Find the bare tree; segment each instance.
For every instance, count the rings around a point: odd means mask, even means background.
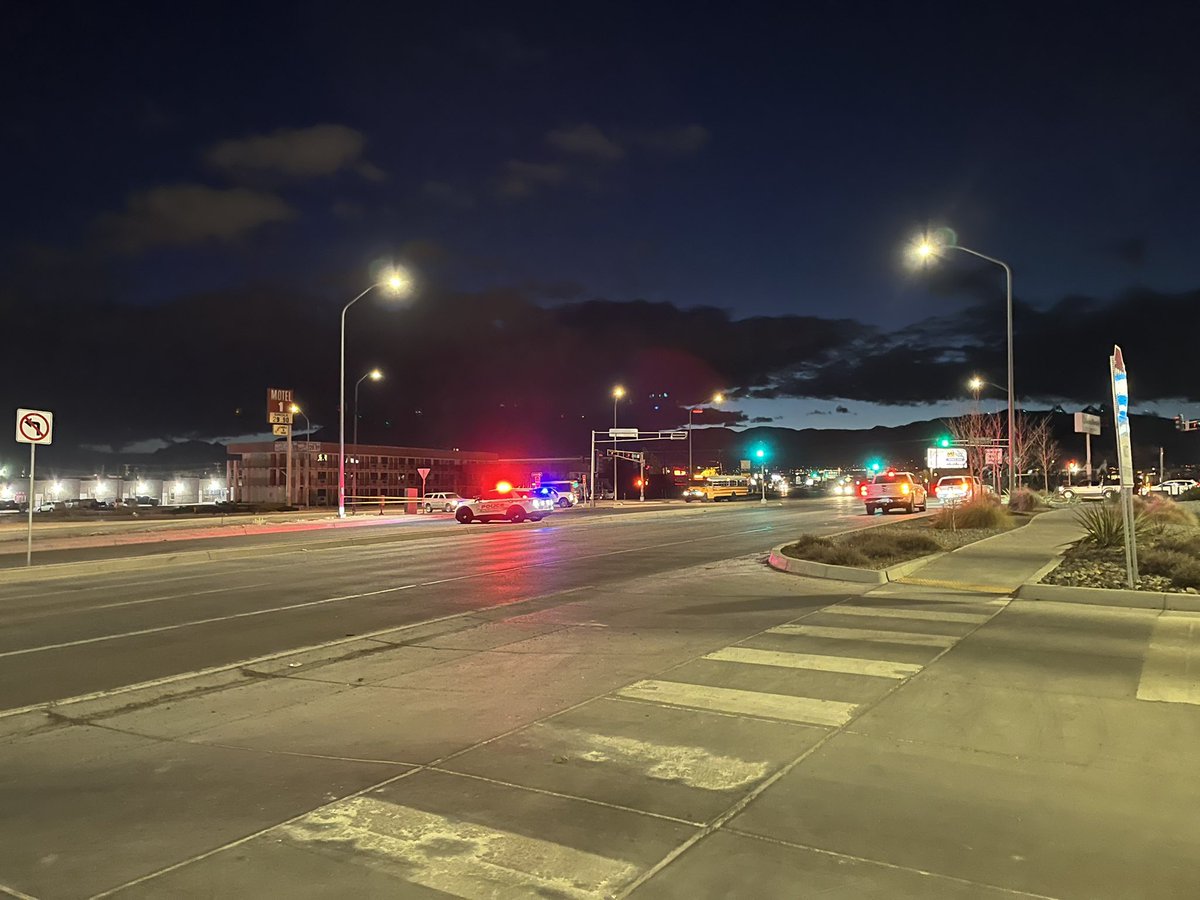
[[[975,411],[964,416],[946,420],[946,426],[954,440],[967,448],[968,469],[971,474],[983,481],[987,468],[985,450],[987,446],[994,445],[1002,439],[1005,433],[1004,418],[1000,414]]]
[[[1038,462],[1042,468],[1045,492],[1049,493],[1049,471],[1058,460],[1061,454],[1061,448],[1053,434],[1053,419],[1050,413],[1034,422],[1022,414],[1028,429],[1026,440],[1031,460]]]

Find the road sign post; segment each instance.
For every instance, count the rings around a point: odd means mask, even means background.
[[[1129,412],[1129,392],[1127,372],[1120,347],[1115,345],[1113,354],[1110,358],[1110,370],[1112,382],[1113,407],[1119,467],[1120,471],[1127,583],[1131,589],[1135,589],[1139,578],[1136,542],[1134,527],[1133,490],[1134,473],[1132,460]]]
[[[36,455],[36,446],[52,444],[53,432],[53,413],[49,411],[18,408],[16,420],[16,442],[29,444],[30,450],[29,489],[27,499],[27,552],[26,565],[31,567],[32,549],[33,521]]]
[[[290,410],[294,404],[294,390],[269,388],[267,405],[268,423],[272,425],[273,435],[286,437],[285,506],[291,506],[293,501],[292,478],[292,433],[293,414]],[[286,426],[286,430],[280,430],[280,426]]]
[[[1085,470],[1089,483],[1092,479],[1091,448],[1091,436],[1101,434],[1101,418],[1097,415],[1077,411],[1074,415],[1074,432],[1085,434],[1086,450]]]
[[[420,467],[417,469],[422,481],[421,494],[422,498],[426,496],[426,480],[431,470],[429,467]]]

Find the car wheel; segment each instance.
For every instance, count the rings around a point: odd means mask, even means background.
[[[432,513],[433,509],[432,505],[427,503],[424,508],[425,512],[428,513]]]
[[[1075,498],[1075,492],[1068,489],[1063,491],[1061,495],[1064,500],[1069,501]]]
[[[872,505],[868,504],[865,507],[867,515],[872,516],[876,513],[876,507]]]
[[[470,508],[465,506],[460,508],[455,512],[455,517],[458,522],[464,524],[470,524],[474,517]]]
[[[557,507],[564,509],[570,507],[570,502],[565,498],[559,498],[557,502]]]
[[[539,522],[543,519],[543,515],[530,515],[530,521],[535,522]]]
[[[689,503],[693,501],[691,497],[685,497],[684,500],[685,503]]]
[[[524,509],[518,505],[514,505],[507,511],[507,517],[512,523],[517,524],[523,522],[526,518]]]
[[[1104,500],[1109,501],[1117,496],[1117,492],[1112,490],[1104,491],[1102,495]]]
[[[443,508],[443,512],[449,512],[453,511],[454,507],[452,503],[447,503]]]

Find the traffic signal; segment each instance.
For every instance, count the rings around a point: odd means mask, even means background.
[[[939,437],[937,444],[941,448],[950,448],[952,445],[952,439],[950,435],[943,435]]]
[[[870,472],[877,472],[881,471],[883,467],[881,461],[876,459],[868,461],[866,467]]]
[[[761,459],[765,458],[765,452],[763,448],[758,448],[755,454],[757,459]]]
[[[1178,431],[1184,431],[1184,423],[1182,415],[1177,415],[1174,417],[1175,429]]]

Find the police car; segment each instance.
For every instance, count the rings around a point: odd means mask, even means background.
[[[541,492],[514,488],[508,483],[502,482],[493,490],[485,492],[478,498],[461,502],[454,513],[458,523],[468,524],[474,521],[487,522],[500,519],[518,523],[527,519],[537,522],[554,511],[554,501],[548,488]]]

